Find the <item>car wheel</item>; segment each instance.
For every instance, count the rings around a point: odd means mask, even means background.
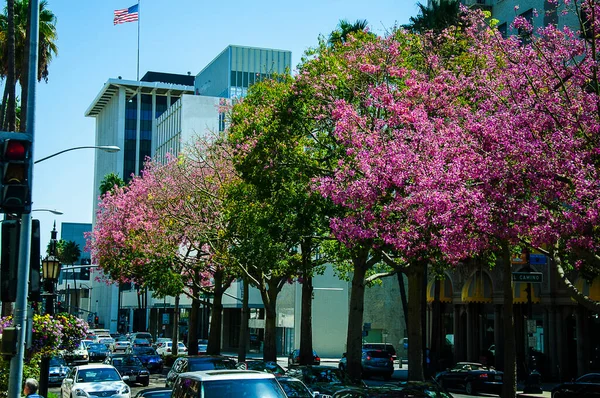
[[[474,390],[473,387],[472,383],[470,381],[468,382],[467,382],[465,386],[465,390],[468,395],[476,395]]]

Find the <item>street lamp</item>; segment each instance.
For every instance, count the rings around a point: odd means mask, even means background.
[[[54,286],[60,276],[61,264],[56,255],[56,248],[57,238],[56,223],[54,223],[53,229],[51,232],[51,238],[49,250],[49,254],[42,261],[42,275],[44,280],[45,298],[46,296],[45,313],[53,317],[55,311],[54,310]],[[40,378],[39,391],[42,396],[48,396],[48,390],[49,366],[50,357],[45,356],[41,358],[40,369]]]
[[[40,209],[35,209],[31,210],[31,212],[42,211],[49,212],[56,215],[62,215],[64,214],[62,211],[54,209],[38,208]]]
[[[80,147],[75,147],[66,149],[45,157],[34,161],[34,164],[36,164],[66,152],[81,149],[98,149],[106,152],[113,153],[118,152],[120,151],[120,147],[116,146],[78,146]]]

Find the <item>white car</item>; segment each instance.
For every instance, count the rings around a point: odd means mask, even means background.
[[[159,345],[156,349],[156,351],[160,356],[171,355],[172,353],[172,343],[173,342],[169,341],[168,342],[164,342],[160,344]],[[185,346],[183,342],[179,342],[177,348],[177,354],[179,355],[183,355],[187,354],[188,350],[186,346]]]
[[[116,340],[112,346],[112,351],[115,352],[122,351],[124,352],[131,347],[131,343],[130,341],[120,340]]]
[[[131,389],[125,382],[129,378],[126,376],[122,378],[118,371],[111,365],[96,364],[96,365],[74,366],[63,381],[61,387],[61,398],[76,398],[97,396],[100,397],[125,398],[131,398]]]

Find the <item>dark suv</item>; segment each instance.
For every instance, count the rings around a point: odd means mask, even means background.
[[[394,372],[394,362],[389,352],[381,350],[371,349],[364,349],[363,347],[361,361],[362,375],[363,379],[373,375],[378,376],[382,376],[386,381],[391,379]],[[345,352],[339,363],[339,369],[344,372],[346,371],[347,358]]]
[[[390,355],[395,362],[397,359],[397,354],[395,349],[393,345],[388,343],[363,343],[363,349],[370,349],[387,351]]]
[[[230,358],[223,356],[213,356],[204,355],[200,356],[192,356],[180,357],[176,359],[168,373],[166,380],[166,387],[172,388],[179,374],[187,372],[229,369],[236,369],[236,362]]]

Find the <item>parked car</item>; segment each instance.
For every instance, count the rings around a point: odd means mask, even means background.
[[[236,365],[237,368],[243,370],[252,370],[264,372],[271,373],[277,376],[283,376],[286,371],[280,366],[275,362],[271,361],[253,360],[248,360],[250,361],[241,362]]]
[[[344,372],[342,372],[337,368],[329,366],[312,366],[299,366],[288,369],[286,376],[295,378],[300,380],[316,395],[331,395],[336,391],[344,389],[359,389],[365,386],[364,382],[357,384],[353,383]]]
[[[365,349],[379,350],[386,351],[389,353],[393,360],[394,361],[398,360],[397,359],[397,353],[393,345],[388,343],[363,343],[362,348]]]
[[[198,339],[198,353],[205,353],[207,350],[208,340],[204,339],[200,339],[199,341]]]
[[[127,354],[116,354],[106,359],[104,363],[114,366],[122,376],[128,376],[128,384],[138,383],[144,386],[149,386],[150,375],[149,371],[145,368],[141,361],[135,355]]]
[[[128,379],[127,375],[122,377],[116,369],[112,365],[98,364],[84,365],[73,367],[61,384],[61,398],[73,398],[88,397],[92,395],[119,398],[131,398],[131,393],[130,387],[124,382]]]
[[[285,392],[288,398],[313,398],[314,396],[310,389],[300,380],[295,378],[286,376],[278,377],[277,376],[277,380]]]
[[[203,355],[201,356],[192,356],[180,357],[176,359],[168,373],[166,380],[166,387],[173,387],[174,382],[181,373],[197,371],[219,370],[230,369],[236,369],[236,365],[235,361],[228,357],[222,356],[217,356]]]
[[[288,358],[288,367],[295,366],[300,364],[300,352],[299,348],[294,350],[289,353]],[[313,363],[308,365],[320,365],[320,358],[317,353],[313,350]]]
[[[62,354],[63,357],[68,366],[88,364],[89,362],[89,354],[83,341],[78,345],[78,347],[71,351],[63,351]]]
[[[169,341],[163,343],[157,347],[156,352],[161,356],[163,356],[172,354],[172,343],[173,342]],[[177,351],[178,355],[186,355],[188,351],[187,347],[185,346],[183,342],[179,342],[177,347]]]
[[[224,370],[216,371],[205,371],[189,372],[181,374],[175,383],[171,396],[174,398],[213,398],[236,397],[267,398],[286,398],[286,394],[273,375],[266,373],[253,371],[233,370]]]
[[[466,391],[467,394],[471,395],[478,392],[499,394],[502,389],[503,372],[501,372],[478,363],[468,362],[459,362],[454,367],[436,375],[436,379],[445,389],[458,389]]]
[[[394,362],[389,352],[375,349],[362,349],[361,364],[362,378],[368,378],[371,376],[381,376],[387,381],[391,379],[394,372]],[[347,363],[346,353],[344,353],[338,365],[339,369],[344,372],[346,371],[346,361]]]
[[[404,382],[396,385],[371,386],[360,389],[351,389],[339,390],[332,395],[333,398],[404,398],[408,397],[415,398],[452,398],[452,395],[442,388],[437,383],[431,382]]]
[[[162,358],[158,354],[154,348],[150,347],[131,347],[125,352],[131,354],[132,354],[138,357],[144,366],[152,373],[162,373],[164,366]]]
[[[160,387],[151,388],[140,390],[135,396],[135,398],[170,398],[172,391],[170,388]]]
[[[551,390],[551,398],[557,398],[586,397],[591,396],[596,397],[600,397],[600,373],[590,373],[580,377],[574,381],[560,384],[555,387]]]
[[[87,349],[89,356],[89,362],[102,362],[109,356],[110,352],[106,345],[99,343],[93,343],[88,345]]]
[[[50,358],[49,365],[49,373],[48,384],[51,385],[61,384],[63,379],[64,379],[70,370],[62,356],[54,356]]]

